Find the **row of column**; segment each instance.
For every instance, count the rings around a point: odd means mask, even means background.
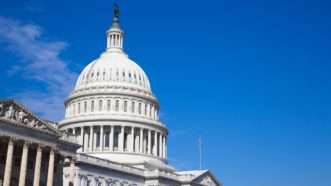
[[[11,138],[10,138],[8,143],[6,160],[4,173],[4,177],[3,186],[10,186],[12,169],[13,164],[14,142],[15,141]],[[19,185],[20,186],[24,186],[26,185],[25,181],[26,181],[27,168],[28,156],[29,147],[30,143],[28,142],[24,142],[23,146],[21,162],[20,166]],[[41,167],[42,153],[42,148],[39,144],[37,147],[35,165],[33,182],[33,186],[39,186],[40,180]],[[50,148],[49,158],[48,169],[47,182],[47,186],[53,186],[54,168],[54,164],[55,154],[54,149]]]
[[[155,130],[151,130],[137,127],[105,125],[99,126],[78,127],[67,129],[69,133],[71,133],[75,136],[77,140],[82,146],[79,152],[113,152],[111,151],[125,152],[140,153],[152,155],[157,156],[161,158],[166,158],[167,154],[166,145],[167,138],[164,134]]]
[[[122,33],[118,32],[114,33],[116,32],[111,32],[107,38],[107,48],[122,48],[123,46],[123,38]]]

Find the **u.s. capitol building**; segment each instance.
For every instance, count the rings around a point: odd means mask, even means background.
[[[85,67],[79,76],[74,89],[65,102],[65,118],[56,125],[52,122],[40,119],[23,106],[13,100],[1,100],[0,105],[0,185],[9,186],[15,185],[24,186],[52,185],[97,186],[108,186],[112,185],[121,186],[127,185],[134,186],[157,186],[161,185],[174,186],[221,186],[220,182],[207,170],[178,171],[167,162],[167,145],[168,131],[164,123],[159,120],[159,114],[160,104],[153,94],[149,80],[143,69],[130,59],[123,49],[124,33],[119,24],[119,9],[115,7],[114,12],[113,23],[107,32],[106,49],[100,56]]]

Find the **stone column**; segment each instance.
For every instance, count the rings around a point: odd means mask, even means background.
[[[145,109],[147,109],[146,113],[146,117],[149,118],[150,116],[150,111],[151,107],[150,109],[150,104],[146,103],[147,104],[147,108]]]
[[[125,132],[124,128],[126,127],[122,126],[121,125],[121,129],[119,141],[119,151],[122,152],[124,151],[124,130]]]
[[[104,128],[101,124],[100,129],[100,151],[103,151],[104,141],[104,129],[103,131]]]
[[[148,146],[147,153],[150,154],[151,154],[152,150],[151,152],[151,130],[148,130]]]
[[[49,158],[48,169],[47,182],[47,186],[53,186],[54,169],[54,160],[55,156],[54,149],[51,148],[50,151]]]
[[[112,126],[110,126],[110,132],[109,139],[110,137],[109,142],[109,150],[112,151],[113,151],[113,146],[114,132],[114,127]]]
[[[28,146],[29,146],[28,142],[24,142],[23,147],[21,162],[20,169],[19,182],[19,186],[25,186],[26,175],[27,171],[26,168],[27,170],[28,154],[28,150],[29,150]]]
[[[167,146],[166,145],[167,139],[165,134],[163,142],[163,148],[164,146],[163,151],[163,157],[166,158],[167,156]]]
[[[84,152],[88,151],[89,149],[88,150],[89,146],[89,135],[87,131],[85,132],[84,130]]]
[[[94,133],[93,131],[93,147],[92,145],[93,151],[96,150],[100,150],[96,148],[98,146],[96,144],[97,140],[97,136],[98,138],[97,133],[99,131],[95,131]],[[99,134],[100,134],[100,133],[99,132]]]
[[[159,146],[158,156],[161,157],[162,157],[162,135],[163,134],[159,133],[158,148]]]
[[[154,105],[152,105],[150,115],[151,118],[154,119],[154,108],[155,110]]]
[[[89,144],[89,151],[93,151],[93,137],[94,135],[93,126],[90,126],[90,130],[89,141],[90,139]]]
[[[14,142],[12,138],[10,138],[8,143],[7,154],[5,167],[4,174],[4,179],[3,186],[10,186],[11,177],[12,167],[12,163],[14,147]]]
[[[82,152],[84,147],[83,141],[84,141],[83,137],[84,139],[84,127],[80,127],[80,140],[79,145],[80,143],[81,147],[78,152]]]
[[[140,153],[143,153],[143,128],[140,128],[140,134],[139,138],[140,142],[139,145],[139,149]]]
[[[76,139],[76,132],[75,128],[76,127],[72,128],[72,133],[75,139]]]
[[[39,186],[40,180],[40,174],[42,155],[42,149],[40,145],[38,145],[37,150],[35,164],[34,175],[33,186]]]
[[[157,137],[157,133],[158,132],[154,131],[154,140],[153,153],[156,157],[157,155],[157,147],[158,147],[157,143],[158,139]]]
[[[134,152],[134,144],[135,146],[134,139],[135,139],[134,136],[134,127],[131,127],[131,138],[130,151],[133,152]]]

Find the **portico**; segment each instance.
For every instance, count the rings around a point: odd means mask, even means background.
[[[44,186],[62,185],[62,173],[64,160],[69,159],[74,160],[76,155],[75,152],[79,145],[74,143],[74,138],[70,139],[69,135],[62,133],[53,127],[51,124],[41,120],[28,111],[21,105],[11,100],[4,100],[0,102],[2,110],[0,110],[0,185],[7,186]],[[19,113],[24,116],[21,118],[19,117]]]

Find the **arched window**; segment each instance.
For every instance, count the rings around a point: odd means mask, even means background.
[[[116,100],[115,105],[115,111],[119,111],[119,100]]]
[[[124,109],[123,107],[124,112],[127,112],[127,101],[124,101]]]
[[[148,104],[145,104],[144,112],[146,116],[147,114],[147,110]]]
[[[80,114],[81,110],[81,105],[79,101],[78,106],[78,114]]]
[[[130,72],[129,73],[129,79],[130,83],[132,80],[131,76],[132,78],[132,76]]]
[[[131,110],[132,113],[135,113],[135,103],[136,102],[132,101],[132,105]]]
[[[87,103],[88,102],[84,101],[84,113],[88,112],[87,111]]]
[[[107,111],[110,111],[111,107],[111,100],[107,100]]]
[[[138,114],[141,114],[142,106],[140,102],[138,105]]]
[[[102,100],[99,100],[99,111],[103,111],[102,110],[103,103]]]
[[[91,112],[94,112],[94,100],[92,100],[91,103]]]

